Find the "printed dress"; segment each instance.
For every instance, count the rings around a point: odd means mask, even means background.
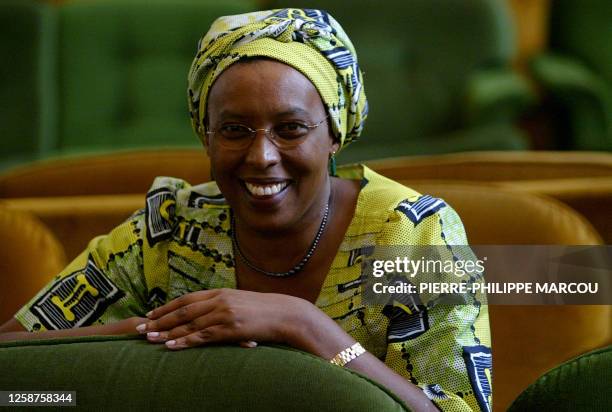
[[[361,180],[361,189],[354,215],[315,304],[372,353],[423,391],[440,409],[450,411],[491,410],[492,386],[492,365],[488,313],[485,296],[465,295],[462,304],[437,304],[439,296],[403,296],[386,304],[370,304],[364,300],[365,279],[362,263],[374,247],[401,245],[439,245],[452,255],[457,245],[467,245],[463,226],[457,214],[443,200],[420,194],[359,165],[338,169],[340,177]],[[28,331],[60,329],[108,323],[134,316],[142,316],[151,309],[187,293],[211,288],[236,288],[234,252],[230,235],[230,210],[214,182],[193,186],[179,179],[158,177],[147,195],[145,206],[107,235],[94,238],[85,251],[17,313],[16,318]]]

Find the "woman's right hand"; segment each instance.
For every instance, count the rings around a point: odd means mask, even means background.
[[[137,328],[140,333],[146,333],[149,340],[154,343],[165,343],[169,349],[182,349],[212,343],[240,343],[244,346],[252,347],[254,342],[269,342],[289,344],[291,340],[291,331],[303,316],[308,316],[308,306],[314,306],[303,299],[284,294],[264,293],[231,289],[214,289],[195,292],[180,297],[152,311],[148,315],[149,321],[141,325]]]

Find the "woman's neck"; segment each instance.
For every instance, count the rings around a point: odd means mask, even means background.
[[[236,259],[236,283],[238,288],[251,291],[288,294],[302,298],[315,303],[340,247],[354,214],[360,190],[359,181],[337,179],[333,179],[332,186],[334,190],[327,227],[322,235],[318,248],[300,273],[286,277],[276,277],[268,276],[250,269],[240,258]],[[288,246],[294,241],[279,240],[272,236],[266,238],[259,243],[263,246],[262,251],[267,251],[267,261],[262,260],[261,268],[270,271],[287,271],[292,264],[288,260],[287,255]],[[296,252],[299,260],[309,244]],[[278,265],[273,267],[267,262],[272,262]],[[311,238],[305,242],[312,242]]]

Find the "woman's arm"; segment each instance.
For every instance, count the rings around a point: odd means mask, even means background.
[[[347,333],[333,320],[309,302],[305,301],[303,310],[306,315],[291,323],[287,338],[289,345],[321,357],[325,359],[330,359],[340,352],[355,343],[355,339]],[[422,390],[395,372],[369,352],[365,353],[349,362],[346,367],[358,372],[383,385],[402,399],[412,411],[439,411],[426,396]]]
[[[53,338],[104,335],[115,335],[132,334],[136,333],[136,326],[147,320],[146,318],[133,317],[117,322],[104,325],[91,326],[80,328],[57,330],[53,330],[38,332],[29,332],[15,319],[10,320],[0,327],[0,341],[21,340],[27,340]]]

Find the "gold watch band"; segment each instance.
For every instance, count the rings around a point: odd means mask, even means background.
[[[356,343],[340,352],[330,360],[332,364],[343,367],[348,363],[361,355],[366,352],[366,351],[358,341]]]

